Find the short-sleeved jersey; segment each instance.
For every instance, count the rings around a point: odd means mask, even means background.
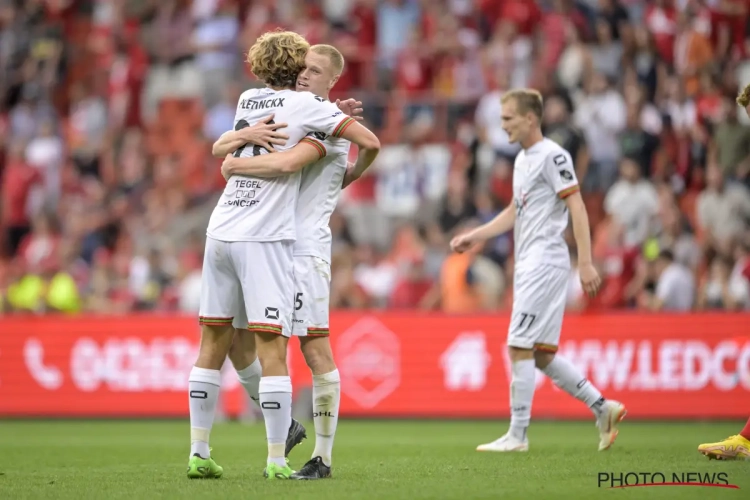
[[[296,213],[297,237],[294,247],[294,256],[312,256],[320,258],[330,263],[332,237],[328,223],[340,196],[342,183],[346,170],[351,143],[343,139],[325,135],[319,132],[314,132],[302,140],[313,145],[318,149],[320,156],[319,160],[303,169]],[[343,126],[346,127],[355,121],[352,120]]]
[[[579,190],[573,163],[569,153],[552,140],[545,138],[530,148],[521,151],[516,157],[513,176],[513,187],[516,216],[514,228],[515,263],[516,269],[521,271],[544,264],[570,269],[570,255],[564,237],[564,233],[568,224],[568,211],[564,199]]]
[[[211,216],[207,231],[209,237],[222,241],[271,241],[296,240],[295,214],[301,178],[301,173],[272,178],[266,178],[236,175],[229,179],[218,203]],[[282,131],[290,137],[286,145],[276,148],[282,150],[291,148],[313,131],[339,138],[351,119],[343,114],[335,105],[309,92],[296,92],[292,90],[276,90],[264,88],[247,90],[240,97],[235,116],[235,131],[253,125],[270,114],[274,114],[274,122],[287,123],[288,127]],[[268,153],[264,148],[248,145],[235,151],[235,157],[247,157]]]

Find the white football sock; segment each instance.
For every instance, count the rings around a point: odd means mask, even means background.
[[[531,409],[535,388],[535,362],[532,358],[512,362],[512,379],[510,387],[511,420],[510,427],[510,434],[515,438],[522,441],[526,441],[526,431],[530,423]]]
[[[215,370],[193,367],[189,376],[189,402],[191,433],[191,447],[190,456],[197,454],[203,458],[210,457],[209,436],[214,420],[217,401],[219,395],[221,380],[220,370]]]
[[[338,369],[322,375],[313,375],[313,415],[316,437],[315,446],[312,457],[320,456],[324,464],[330,467],[332,462],[332,451],[338,420],[340,397],[340,377]]]
[[[244,369],[237,371],[238,379],[248,395],[256,404],[259,404],[259,387],[262,374],[262,370],[260,362],[257,357],[254,362]]]
[[[580,371],[571,362],[559,356],[555,356],[551,362],[542,370],[558,387],[586,404],[598,418],[602,405],[605,401],[599,390],[588,381]]]
[[[260,404],[265,422],[268,446],[268,464],[274,463],[282,467],[286,466],[285,457],[285,445],[291,423],[292,387],[291,378],[287,376],[271,376],[260,378],[259,393]]]

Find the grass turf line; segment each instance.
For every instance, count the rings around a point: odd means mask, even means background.
[[[189,447],[188,420],[182,421],[72,421],[0,422],[0,499],[48,499],[218,498],[227,499],[268,498],[345,500],[360,499],[526,499],[530,497],[564,499],[741,499],[750,493],[750,462],[712,462],[695,451],[698,443],[718,440],[737,432],[742,423],[666,423],[624,422],[617,443],[609,452],[597,453],[598,435],[593,423],[533,422],[529,434],[531,448],[528,453],[500,454],[474,452],[475,445],[498,438],[507,428],[507,422],[375,421],[341,421],[334,450],[334,479],[314,482],[267,482],[260,476],[266,460],[265,433],[262,425],[220,424],[212,432],[213,457],[225,470],[223,479],[190,481],[185,477]],[[691,487],[660,487],[614,490],[597,487],[598,472],[709,472],[727,472],[730,483],[740,485],[740,490]],[[312,423],[308,423],[309,438],[293,451],[290,457],[293,468],[299,468],[310,456],[315,438]]]

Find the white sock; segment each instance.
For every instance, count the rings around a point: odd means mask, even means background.
[[[332,451],[338,420],[340,397],[340,377],[338,369],[322,375],[313,375],[313,415],[316,437],[315,446],[312,457],[320,456],[324,464],[330,467],[332,462]]]
[[[285,458],[285,445],[291,423],[292,385],[290,376],[269,376],[260,378],[259,393],[260,404],[265,422],[268,446],[268,464],[274,463],[282,467],[286,465]]]
[[[190,456],[197,454],[203,458],[208,458],[210,454],[209,445],[209,436],[214,421],[216,405],[219,394],[221,381],[221,375],[219,370],[215,370],[193,367],[189,376],[189,402],[191,433],[191,447]]]
[[[257,357],[254,362],[244,369],[237,371],[238,379],[248,395],[256,404],[259,404],[259,387],[262,374],[262,370],[260,362]]]
[[[596,387],[592,385],[576,367],[566,359],[559,356],[555,356],[548,366],[542,370],[558,387],[574,397],[585,403],[591,409],[595,416],[599,416],[602,405],[605,401],[600,392]]]
[[[535,362],[532,358],[523,360],[512,362],[512,379],[510,387],[511,420],[510,427],[510,435],[524,442],[526,439],[526,431],[530,423],[531,409],[535,388]]]

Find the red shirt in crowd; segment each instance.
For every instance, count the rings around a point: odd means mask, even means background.
[[[674,48],[677,26],[677,13],[671,1],[667,1],[664,6],[649,5],[645,15],[645,23],[649,32],[653,35],[657,51],[662,58],[670,65],[674,63]]]
[[[532,35],[542,19],[542,12],[536,3],[526,0],[507,0],[502,4],[500,18],[511,22],[516,25],[518,34],[522,36],[528,36]]]
[[[20,160],[9,160],[5,168],[2,179],[2,226],[25,226],[29,224],[29,220],[26,210],[27,204],[32,187],[43,180],[39,171]]]
[[[625,289],[635,275],[637,260],[640,254],[640,250],[637,246],[629,249],[623,248],[613,248],[607,249],[602,257],[604,268],[603,285],[597,297],[592,302],[590,306],[600,308],[610,308],[621,307],[625,305],[624,298]]]

